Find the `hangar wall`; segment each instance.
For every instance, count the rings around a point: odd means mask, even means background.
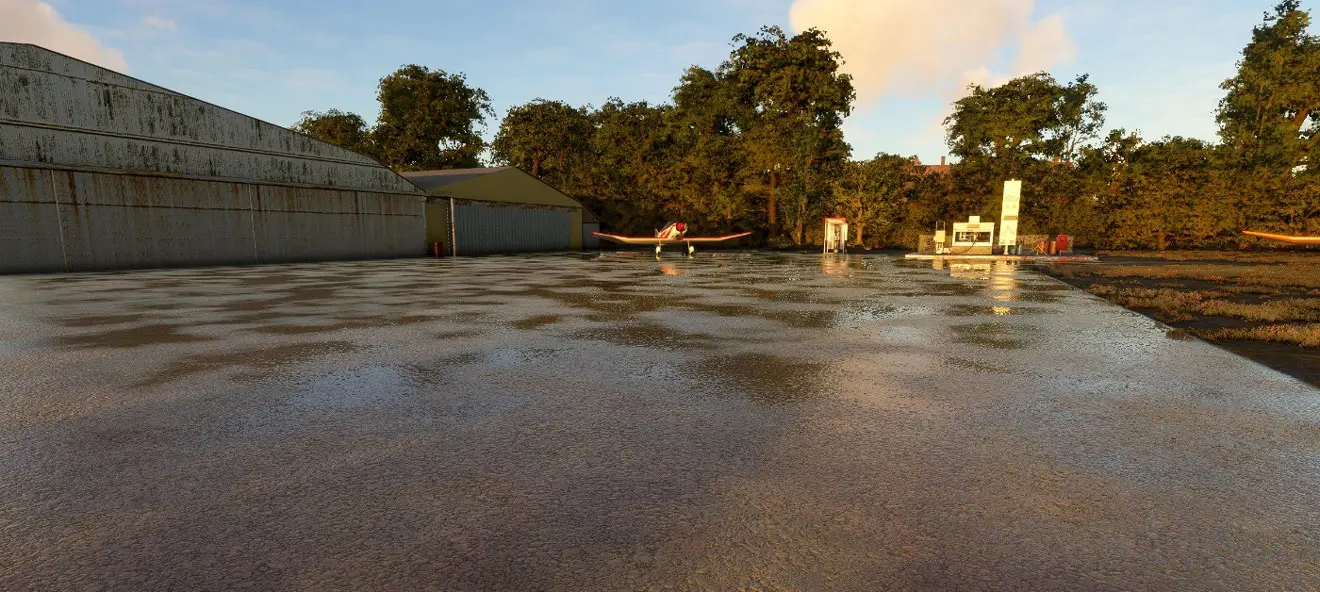
[[[427,244],[441,243],[445,253],[458,256],[482,254],[581,250],[584,242],[584,209],[575,199],[520,169],[506,166],[502,167],[404,172],[403,176],[432,196],[426,206],[428,231]],[[454,203],[452,221],[450,214],[450,202]]]
[[[405,195],[217,181],[196,180],[33,167],[4,166],[0,168],[0,273],[71,271],[395,257],[420,254],[424,229],[415,198]]]
[[[575,229],[573,223],[575,210],[567,208],[543,207],[481,201],[455,200],[454,227],[457,255],[482,255],[486,254],[555,251],[573,250],[571,238]]]
[[[425,252],[424,192],[371,159],[277,126],[31,45],[0,42],[0,273],[129,268],[415,256]]]

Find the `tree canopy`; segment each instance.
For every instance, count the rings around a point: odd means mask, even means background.
[[[1004,180],[1023,179],[1020,234],[1071,233],[1081,246],[1116,248],[1234,247],[1244,244],[1238,231],[1246,228],[1320,234],[1320,169],[1312,159],[1320,142],[1320,39],[1310,33],[1310,17],[1297,0],[1282,0],[1255,29],[1217,111],[1218,142],[1182,137],[1149,138],[1125,129],[1106,130],[1102,92],[1085,73],[1061,82],[1048,72],[1036,72],[993,86],[971,85],[944,122],[948,148],[956,160],[947,166],[929,166],[910,156],[887,154],[856,160],[841,128],[857,96],[840,56],[824,33],[813,28],[791,36],[775,26],[735,36],[728,57],[714,67],[693,66],[680,73],[669,102],[655,103],[608,97],[597,107],[541,98],[508,108],[489,147],[492,162],[519,167],[572,195],[598,214],[607,230],[644,233],[679,219],[701,232],[752,231],[761,245],[796,247],[820,242],[822,216],[848,217],[854,243],[875,247],[910,247],[938,221],[974,215],[997,219]],[[487,93],[469,85],[463,75],[409,65],[381,79],[378,96],[382,109],[373,128],[357,115],[339,111],[307,112],[294,128],[315,138],[369,154],[395,169],[476,167],[484,147],[479,131],[492,114]]]
[[[371,130],[361,116],[354,113],[341,111],[337,109],[331,109],[325,112],[311,111],[304,112],[301,119],[291,128],[315,139],[365,154],[374,154],[375,148],[371,135]]]
[[[487,119],[494,116],[489,97],[484,90],[470,86],[463,74],[451,74],[417,65],[406,65],[379,80],[377,99],[381,108],[375,126],[368,127],[364,119],[357,114],[331,109],[325,112],[307,111],[292,129],[319,140],[368,155],[398,171],[473,167],[480,166],[480,155],[487,146],[479,134]]]

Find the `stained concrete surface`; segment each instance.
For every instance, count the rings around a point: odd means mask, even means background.
[[[569,255],[344,263],[0,278],[0,590],[1306,590],[1320,587],[1320,390],[1197,340],[1170,338],[1161,325],[1019,266],[940,268],[883,257],[699,253],[699,258],[656,261],[645,254]]]

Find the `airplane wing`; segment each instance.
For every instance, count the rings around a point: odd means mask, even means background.
[[[703,237],[685,238],[677,242],[696,243],[711,243],[724,241],[742,237],[752,234],[750,231],[741,233],[716,237]]]
[[[1320,236],[1294,236],[1274,234],[1250,231],[1242,231],[1243,234],[1263,238],[1297,244],[1320,244]]]
[[[739,238],[753,233],[747,232],[717,237],[700,237],[671,239],[665,239],[654,237],[630,237],[593,232],[591,236],[596,236],[602,239],[624,244],[639,245],[673,244],[688,243],[712,243]]]
[[[607,234],[596,232],[591,232],[592,236],[596,236],[600,238],[614,242],[625,244],[644,245],[668,244],[680,242],[672,239],[663,239],[655,237],[629,237]]]

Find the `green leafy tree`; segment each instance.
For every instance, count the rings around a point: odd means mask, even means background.
[[[953,113],[946,118],[947,141],[952,153],[964,159],[991,157],[1020,160],[1030,158],[1073,160],[1086,142],[1095,139],[1103,126],[1106,105],[1094,99],[1098,91],[1085,74],[1066,85],[1061,85],[1048,73],[1041,72],[1013,79],[1000,86],[987,89],[978,85],[970,86],[970,94],[954,103]]]
[[[673,215],[672,196],[676,193],[669,173],[674,153],[668,119],[673,107],[668,105],[652,105],[645,101],[627,103],[613,97],[591,115],[595,129],[591,143],[587,186],[580,196],[584,204],[610,222],[612,229],[636,233],[653,231],[669,216]]]
[[[848,161],[839,177],[839,186],[835,196],[838,207],[849,221],[849,233],[855,245],[869,245],[884,246],[904,244],[895,234],[908,210],[908,203],[921,180],[922,172],[911,158],[882,153],[867,161]]]
[[[1214,149],[1203,141],[1180,137],[1167,137],[1155,142],[1133,142],[1135,136],[1122,135],[1121,130],[1110,136],[1112,154],[1121,154],[1121,166],[1117,167],[1104,201],[1111,218],[1108,246],[1119,248],[1164,249],[1175,247],[1196,247],[1213,245],[1232,220],[1225,218],[1224,187],[1217,184]]]
[[[324,112],[314,111],[305,111],[299,121],[293,125],[291,129],[323,142],[374,157],[374,145],[371,140],[371,131],[362,117],[354,113],[333,109]]]
[[[595,128],[588,108],[575,108],[561,101],[549,101],[539,98],[531,102],[509,109],[491,146],[494,160],[516,166],[565,191],[573,192],[577,184],[573,176],[587,158]]]
[[[736,121],[742,106],[737,103],[736,88],[726,79],[707,69],[693,66],[685,72],[674,92],[674,108],[669,123],[676,153],[671,174],[678,186],[676,199],[679,215],[688,220],[700,220],[706,229],[724,231],[759,228],[757,221],[749,218],[754,214],[742,183],[748,163]]]
[[[1227,93],[1220,104],[1216,119],[1220,127],[1220,136],[1234,166],[1241,173],[1237,180],[1241,190],[1253,197],[1244,204],[1247,224],[1293,232],[1320,232],[1320,167],[1315,158],[1320,140],[1320,38],[1308,33],[1310,14],[1300,9],[1299,0],[1284,0],[1265,16],[1262,24],[1254,28],[1252,39],[1243,50],[1237,75],[1222,84]]]
[[[487,118],[494,116],[487,93],[468,84],[463,74],[451,74],[417,65],[407,65],[381,79],[378,90],[381,112],[373,135],[383,164],[399,170],[411,170],[480,167],[479,156],[486,146],[479,133]]]
[[[838,132],[844,118],[849,114],[856,95],[850,76],[840,72],[842,58],[822,32],[812,28],[790,38],[779,27],[763,27],[756,35],[736,35],[733,43],[738,44],[717,75],[733,84],[739,109],[735,122],[742,135],[749,165],[760,178],[748,182],[754,191],[765,194],[766,229],[773,239],[781,230],[778,202],[781,188],[793,186],[794,242],[803,243],[802,225],[810,204],[833,185],[822,178],[822,172],[846,159],[849,150]]]
[[[946,206],[958,216],[975,215],[997,219],[1001,212],[1003,182],[1009,179],[1021,179],[1024,184],[1019,233],[1085,232],[1096,203],[1077,161],[1093,144],[1103,127],[1106,105],[1096,99],[1098,91],[1085,74],[1064,85],[1049,74],[1041,71],[988,89],[974,84],[969,95],[955,102],[952,114],[946,119],[947,141],[952,153],[962,159],[951,175],[952,188]]]

